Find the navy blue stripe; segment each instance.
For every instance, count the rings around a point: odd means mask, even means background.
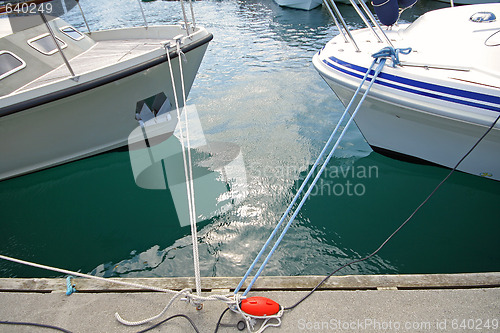
[[[458,89],[438,85],[415,80],[405,78],[381,72],[379,77],[400,83],[409,85],[420,88],[448,94],[457,96],[491,103],[500,104],[500,97],[479,93]],[[339,64],[353,69],[363,73],[366,73],[367,68],[348,63],[334,57],[330,57],[329,59]]]
[[[500,104],[500,97],[499,97],[478,93],[452,88],[437,85],[400,77],[384,73],[380,73],[379,77],[395,82],[401,83],[412,86],[437,92],[445,93],[451,95],[493,103]],[[465,101],[463,100],[428,92],[424,92],[410,88],[404,87],[390,83],[379,81],[381,80],[375,80],[378,84],[404,91],[428,97],[469,106],[500,112],[500,108],[469,101]],[[343,65],[344,66],[362,72],[362,75],[343,69],[325,60],[322,61],[329,66],[339,71],[352,76],[362,79],[367,69],[356,65],[345,62],[333,57],[330,57],[331,60]]]

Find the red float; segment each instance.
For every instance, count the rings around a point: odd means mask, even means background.
[[[241,307],[241,310],[250,315],[259,316],[266,316],[273,315],[277,314],[280,310],[280,305],[276,302],[268,298],[264,297],[255,296],[242,300],[240,307]]]

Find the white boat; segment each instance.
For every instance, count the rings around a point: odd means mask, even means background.
[[[275,2],[279,5],[283,7],[287,7],[297,9],[306,10],[310,10],[320,6],[323,2],[323,0],[275,0]],[[351,4],[350,0],[335,0],[335,3],[350,4]],[[369,0],[363,0],[365,2]],[[334,0],[329,0],[332,1]],[[353,0],[356,1],[358,0]]]
[[[82,33],[58,17],[20,31],[13,30],[11,19],[2,18],[0,25],[0,180],[18,176],[125,146],[129,135],[138,125],[138,117],[146,101],[154,100],[157,105],[152,114],[165,114],[175,106],[169,66],[169,56],[180,106],[183,104],[177,44],[183,54],[183,75],[187,94],[195,78],[198,69],[212,35],[202,27],[185,24],[135,27]],[[175,111],[170,118],[176,120]]]
[[[321,5],[322,4],[322,0],[275,0],[278,5],[291,8],[305,10],[310,10],[315,8]]]
[[[383,31],[395,48],[412,48],[408,55],[400,54],[400,63],[394,67],[386,64],[354,120],[367,141],[375,151],[385,154],[453,168],[494,123],[500,113],[500,4],[484,4],[440,9],[426,13],[411,24],[400,24]],[[352,39],[337,36],[312,58],[314,66],[343,103],[347,104],[373,60],[372,55],[388,43],[383,37],[385,45],[377,40],[375,33],[368,29],[352,31]],[[500,180],[500,124],[496,123],[490,132],[460,165],[458,170],[472,174]],[[359,51],[355,49],[354,42],[358,45]]]

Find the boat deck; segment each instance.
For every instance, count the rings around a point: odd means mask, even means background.
[[[474,274],[397,275],[352,276],[336,276],[329,279],[322,289],[291,311],[285,311],[281,328],[268,328],[266,332],[418,332],[444,332],[471,331],[470,325],[481,331],[498,331],[500,307],[500,273],[478,273]],[[125,320],[141,320],[158,314],[168,302],[171,296],[159,293],[128,290],[121,286],[80,279],[75,279],[78,292],[66,297],[64,293],[67,284],[64,279],[0,279],[0,320],[42,323],[61,327],[74,332],[135,332],[149,327],[153,324],[130,327],[122,326],[113,315],[118,312]],[[284,306],[290,306],[303,297],[312,286],[323,278],[318,276],[303,277],[263,277],[258,280],[250,296],[262,296],[271,298]],[[202,332],[213,332],[219,316],[226,307],[222,302],[207,302],[200,312],[185,302],[178,301],[154,324],[172,315],[181,313],[188,315]],[[227,294],[240,278],[203,278],[204,294]],[[194,285],[194,278],[161,278],[157,279],[126,279],[130,281],[169,288],[178,289]],[[157,332],[194,332],[188,321],[182,318],[176,318],[158,327]],[[218,333],[238,332],[236,325],[240,319],[239,315],[227,312]],[[23,331],[15,328],[0,324],[0,330]]]
[[[108,40],[96,42],[90,49],[79,55],[69,60],[69,62],[76,76],[88,73],[136,58],[138,58],[152,52],[163,49],[163,44],[168,41],[161,39],[135,39],[130,40]],[[64,64],[59,67],[40,77],[16,91],[18,93],[71,77],[70,72]]]

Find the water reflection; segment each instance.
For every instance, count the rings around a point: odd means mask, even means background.
[[[207,140],[236,143],[242,151],[248,178],[248,196],[230,210],[199,225],[200,258],[203,276],[234,276],[243,274],[278,221],[344,109],[310,64],[312,55],[338,32],[322,7],[309,12],[282,9],[271,0],[231,1],[194,1],[197,23],[208,28],[214,35],[189,97],[190,104],[196,104]],[[128,155],[124,152],[102,155],[10,181],[0,183],[0,208],[2,220],[1,253],[103,276],[193,276],[190,228],[180,228],[173,201],[167,191],[144,191],[135,185]],[[338,168],[338,177],[331,171],[322,177],[323,194],[318,187],[317,193],[308,200],[265,272],[270,275],[326,274],[340,265],[370,253],[403,221],[445,174],[446,170],[395,161],[373,153],[356,127],[352,125],[330,166]],[[495,235],[500,231],[494,211],[500,198],[497,184],[473,176],[458,174],[453,176],[432,202],[373,260],[349,268],[341,273],[409,273],[498,270],[500,249]],[[126,5],[114,8],[115,12],[105,10],[113,1],[81,1],[92,27],[113,28],[131,23],[141,25],[141,15],[128,16]],[[174,13],[173,23],[181,18],[177,2],[156,1],[143,4],[150,23],[168,23],[165,12]],[[0,263],[1,276],[48,276],[52,274]],[[402,16],[409,21],[433,6],[442,6],[437,1],[422,1]],[[354,167],[378,167],[378,176],[364,177],[358,173],[341,172]],[[362,26],[349,6],[338,5],[351,26]],[[351,181],[351,191],[359,183],[358,194],[349,195],[347,181]]]

